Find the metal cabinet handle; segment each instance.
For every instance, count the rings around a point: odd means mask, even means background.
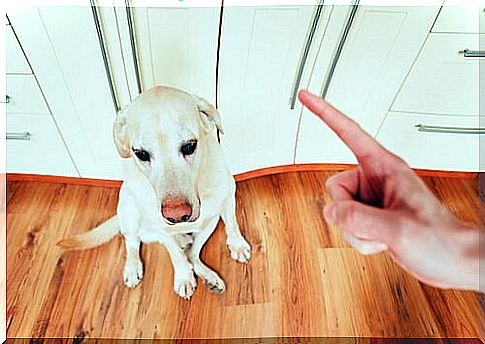
[[[6,97],[6,102],[7,104],[10,103],[12,98],[10,98],[12,97],[7,94]]]
[[[31,140],[32,135],[30,132],[26,131],[27,132],[7,132],[6,137],[7,140]]]
[[[106,47],[102,33],[101,26],[98,13],[97,11],[97,7],[94,0],[90,0],[91,7],[94,21],[99,42],[101,52],[106,73],[108,80],[111,95],[114,107],[116,112],[119,112],[121,108],[120,107],[116,94],[115,88],[109,64]]]
[[[140,93],[142,92],[140,72],[139,73],[138,57],[135,37],[134,30],[134,25],[133,25],[131,9],[130,5],[129,0],[125,0],[126,13],[127,17],[127,21],[130,38],[133,62],[135,73],[137,85],[138,92]]]
[[[465,50],[458,52],[464,54],[464,57],[469,58],[467,57],[474,58],[484,58],[485,56],[485,51],[465,49]]]
[[[352,9],[349,15],[347,22],[339,42],[336,52],[334,56],[322,89],[321,98],[325,98],[331,83],[338,62],[349,33],[355,18],[359,4],[359,0],[355,0],[352,6]]]
[[[418,124],[414,126],[416,127],[418,131],[423,132],[445,133],[468,134],[485,134],[485,128],[481,127],[456,127],[438,126],[426,125],[422,124]]]
[[[303,72],[308,56],[309,52],[320,18],[323,7],[324,1],[322,0],[318,4],[314,14],[311,26],[305,44],[302,56],[298,67],[296,76],[294,81],[290,98],[290,109],[294,109],[297,97],[297,95],[300,85]]]

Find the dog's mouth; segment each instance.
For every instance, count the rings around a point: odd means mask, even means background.
[[[183,216],[185,217],[183,218],[179,221],[177,219],[168,217],[169,218],[165,218],[166,222],[171,226],[175,226],[181,223],[189,223],[194,222],[198,219],[196,218],[191,218]]]

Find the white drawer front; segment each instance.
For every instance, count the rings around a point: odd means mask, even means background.
[[[9,73],[27,74],[31,74],[32,72],[26,59],[16,38],[10,25],[6,25],[6,72]]]
[[[425,115],[414,115],[390,112],[384,122],[378,134],[377,138],[384,146],[404,159],[411,167],[416,168],[459,171],[479,171],[479,134],[461,133],[423,132],[418,130],[415,126],[420,124],[430,126],[466,128],[479,128],[479,116],[466,117]]]
[[[455,5],[451,5],[451,1],[445,1],[445,5],[441,10],[432,30],[432,32],[453,33],[484,33],[485,31],[479,24],[480,20],[485,20],[484,6],[468,5],[465,4],[461,5],[458,2],[454,1]]]
[[[435,33],[430,35],[422,51],[391,108],[392,111],[418,112],[425,113],[459,115],[479,115],[479,59],[464,56],[460,51],[467,49],[474,50],[479,50],[479,34],[439,34]]]
[[[50,113],[39,88],[33,75],[7,75],[6,80],[6,87],[9,100],[7,104],[6,111],[11,114],[16,113],[44,114],[48,114]]]
[[[56,175],[71,176],[79,177],[51,116],[46,115],[16,114],[14,115],[7,115],[7,120],[6,124],[7,132],[7,138],[13,134],[17,133],[19,134],[27,132],[31,133],[30,140],[21,140],[7,139],[6,146],[6,168],[8,173],[26,173]]]

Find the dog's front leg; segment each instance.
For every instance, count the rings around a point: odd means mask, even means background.
[[[124,271],[124,282],[127,287],[132,288],[138,285],[143,277],[143,267],[142,262],[139,255],[140,244],[140,240],[136,236],[130,235],[124,235],[126,252],[126,259]]]
[[[240,231],[236,216],[235,205],[236,207],[235,196],[234,193],[229,199],[226,206],[223,210],[221,214],[225,227],[227,238],[226,242],[231,254],[232,259],[236,260],[242,263],[248,262],[250,258],[251,254],[251,248],[249,244],[242,235]]]
[[[192,264],[188,261],[187,257],[173,236],[165,234],[160,234],[158,241],[165,246],[169,254],[174,270],[174,290],[179,296],[185,299],[190,299],[194,292],[196,287],[196,281],[193,272]]]
[[[127,287],[132,288],[138,285],[143,277],[143,265],[140,256],[140,239],[138,234],[140,223],[140,216],[136,206],[135,199],[127,192],[126,187],[122,186],[120,193],[120,199],[117,213],[121,232],[124,238],[126,253],[126,258],[123,276],[124,282]]]
[[[220,216],[215,216],[204,224],[204,228],[199,233],[195,234],[194,241],[191,247],[187,250],[187,254],[194,268],[196,275],[203,279],[206,284],[212,292],[219,293],[224,292],[225,288],[224,282],[216,272],[212,270],[203,263],[200,258],[200,253],[202,248],[214,231]]]

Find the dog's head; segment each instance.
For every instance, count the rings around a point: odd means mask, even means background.
[[[133,159],[137,169],[145,176],[154,189],[161,206],[161,211],[163,216],[169,224],[196,220],[200,213],[200,202],[197,190],[197,180],[202,164],[208,153],[209,141],[215,139],[213,135],[216,129],[222,132],[220,117],[216,109],[205,100],[195,95],[191,95],[174,88],[158,86],[143,93],[117,115],[113,128],[113,138],[118,151],[121,157]]]

